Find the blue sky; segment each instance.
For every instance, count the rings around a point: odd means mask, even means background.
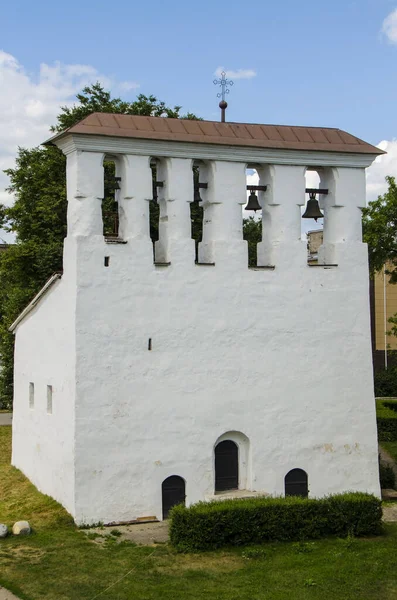
[[[214,119],[218,117],[215,89],[212,83],[214,70],[221,65],[231,70],[252,69],[258,74],[251,79],[236,81],[229,99],[228,120],[332,126],[344,128],[374,143],[397,135],[396,101],[397,97],[397,48],[380,35],[383,19],[397,7],[397,2],[388,0],[302,0],[220,2],[204,0],[195,4],[178,0],[168,3],[153,0],[146,2],[88,0],[61,2],[15,0],[2,7],[0,47],[18,59],[27,71],[34,72],[40,63],[88,64],[116,80],[129,80],[139,83],[141,93],[154,93],[169,103],[176,103],[206,118]],[[133,97],[131,91],[122,95]]]
[[[55,122],[60,106],[72,103],[76,93],[85,85],[99,80],[116,95],[132,100],[138,93],[153,94],[170,105],[180,104],[184,109],[207,119],[219,120],[217,90],[213,84],[214,73],[220,66],[236,74],[230,95],[227,120],[232,121],[339,127],[387,150],[388,154],[375,162],[368,170],[367,196],[370,200],[385,191],[385,175],[397,175],[397,0],[281,0],[274,2],[259,0],[188,3],[179,0],[169,3],[153,0],[149,2],[74,0],[68,2],[15,0],[2,6],[0,26],[0,202],[11,203],[13,198],[4,191],[8,181],[2,170],[13,166],[18,146],[30,147],[38,145],[48,137],[49,127]]]

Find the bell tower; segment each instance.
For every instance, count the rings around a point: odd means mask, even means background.
[[[297,489],[313,498],[348,490],[367,491],[379,495],[375,410],[373,390],[369,314],[367,250],[361,239],[361,208],[365,202],[365,169],[381,151],[341,130],[181,120],[97,113],[50,140],[67,155],[68,230],[64,248],[64,271],[15,322],[16,344],[13,461],[39,488],[65,505],[78,523],[115,522],[165,518],[176,497],[189,503],[234,495],[285,494]],[[246,165],[256,165],[263,238],[257,249],[257,264],[249,269],[247,248],[242,229],[242,208],[247,200]],[[314,167],[321,173],[321,184],[306,208],[306,214],[324,214],[324,239],[317,264],[308,264],[306,242],[301,239],[301,216],[305,201],[305,172]],[[101,205],[104,193],[103,162],[109,156],[114,162],[118,185],[118,237],[104,238]],[[203,213],[203,233],[196,252],[191,230],[190,206],[195,196],[193,165],[200,164],[200,203]],[[159,212],[159,238],[154,247],[150,238],[149,208],[155,186]],[[45,413],[47,385],[52,389],[52,413]],[[34,384],[34,408],[29,408],[29,383]],[[156,180],[154,184],[151,165],[156,162]]]

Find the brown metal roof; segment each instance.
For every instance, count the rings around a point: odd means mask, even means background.
[[[344,131],[334,128],[287,126],[238,123],[223,123],[211,121],[203,121],[102,113],[93,113],[75,125],[50,139],[47,143],[51,143],[68,133],[73,134],[82,134],[169,141],[239,146],[274,149],[325,151],[351,153],[376,154],[383,154],[383,151]]]

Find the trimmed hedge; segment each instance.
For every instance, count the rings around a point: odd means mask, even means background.
[[[379,471],[380,483],[381,489],[395,489],[395,477],[393,469],[388,464],[379,463]]]
[[[392,365],[388,369],[375,371],[374,376],[374,380],[375,396],[380,398],[389,397],[397,397],[397,367]],[[393,361],[395,363],[395,351],[393,351],[394,356]]]
[[[195,504],[187,508],[182,505],[175,506],[171,512],[170,541],[180,551],[210,550],[230,545],[256,544],[272,540],[285,541],[298,541],[304,539],[313,539],[331,535],[344,536],[349,534],[357,536],[366,535],[375,535],[381,533],[381,520],[382,516],[381,501],[372,495],[361,493],[347,493],[319,499],[306,499],[295,497],[278,498],[266,497],[238,499]]]
[[[397,401],[386,399],[377,399],[376,404],[378,439],[380,442],[384,441],[388,442],[397,441]]]

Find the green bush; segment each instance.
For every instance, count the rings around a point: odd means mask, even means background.
[[[209,550],[229,545],[257,544],[272,540],[287,541],[295,541],[318,538],[330,535],[344,536],[350,534],[356,536],[378,534],[381,530],[381,501],[376,497],[362,493],[347,493],[319,499],[306,499],[295,497],[278,498],[266,497],[229,500],[195,504],[187,508],[181,505],[173,507],[171,514],[170,538],[173,545],[180,551]]]
[[[397,367],[391,367],[390,369],[378,371],[374,373],[374,378],[375,396],[383,398],[384,397],[397,397]]]
[[[380,485],[382,489],[394,489],[395,485],[395,477],[394,472],[391,466],[380,463],[379,466]]]
[[[397,441],[397,413],[394,406],[397,408],[397,401],[378,399],[376,403],[377,415],[377,419],[378,439],[381,443],[383,441],[390,442]]]

